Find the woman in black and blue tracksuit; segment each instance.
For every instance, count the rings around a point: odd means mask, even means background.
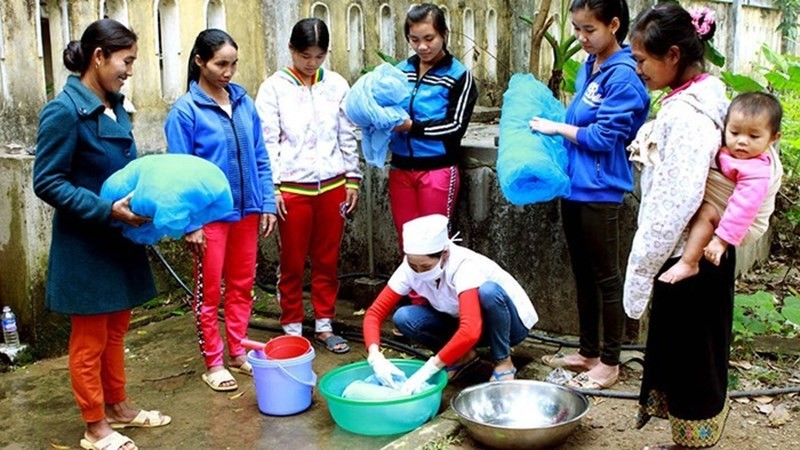
[[[443,11],[433,4],[420,4],[409,10],[404,28],[406,38],[416,54],[396,66],[407,75],[411,96],[406,109],[411,118],[396,128],[391,138],[390,147],[392,153],[389,180],[389,194],[394,221],[402,249],[402,225],[411,219],[432,214],[442,214],[451,219],[459,185],[459,177],[457,163],[461,140],[467,128],[478,94],[473,78],[467,67],[451,55],[446,48],[448,30]]]
[[[575,35],[589,56],[576,77],[576,94],[566,113],[566,123],[555,123],[539,118],[531,120],[531,130],[563,137],[568,156],[568,171],[571,182],[571,194],[561,201],[562,219],[577,289],[580,335],[579,354],[562,357],[545,356],[543,362],[554,367],[563,367],[583,372],[572,381],[573,386],[594,389],[608,388],[617,381],[624,317],[622,302],[622,276],[619,266],[619,212],[625,193],[633,190],[632,168],[626,154],[626,147],[646,119],[649,107],[649,98],[644,85],[636,72],[636,65],[629,47],[622,44],[629,27],[629,11],[625,0],[573,0],[570,9]],[[603,347],[601,352],[599,337],[600,315],[603,323]]]

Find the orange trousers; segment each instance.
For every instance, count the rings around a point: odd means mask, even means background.
[[[126,400],[125,386],[126,382],[124,366],[124,336],[129,327],[131,316],[131,309],[113,313],[94,315],[71,315],[71,325],[72,325],[69,349],[69,367],[73,392],[84,421],[88,423],[96,422],[105,418],[105,405],[119,403]]]

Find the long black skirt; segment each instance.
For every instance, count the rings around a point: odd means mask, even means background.
[[[728,362],[730,351],[734,288],[735,249],[730,247],[717,267],[702,258],[699,274],[673,285],[655,281],[650,318],[637,428],[643,427],[651,416],[669,419],[674,443],[688,447],[707,447],[715,444],[721,436],[728,413],[727,387],[728,383]],[[659,275],[676,263],[678,258],[667,260]]]

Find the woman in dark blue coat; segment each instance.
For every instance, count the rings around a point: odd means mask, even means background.
[[[154,297],[156,292],[145,249],[124,238],[114,224],[118,221],[137,226],[148,220],[131,212],[130,196],[113,202],[99,197],[100,187],[109,176],[136,158],[137,153],[133,138],[130,119],[123,107],[123,97],[119,92],[126,79],[132,75],[132,67],[137,55],[136,35],[118,22],[105,19],[91,23],[79,41],[72,41],[64,52],[64,65],[81,76],[70,76],[62,92],[41,111],[39,120],[38,145],[33,177],[35,194],[55,208],[46,293],[46,305],[51,310],[71,315],[69,363],[73,391],[87,428],[81,443],[82,448],[136,449],[134,442],[112,429],[130,426],[149,427],[167,425],[172,419],[158,412],[134,409],[126,403],[123,337],[130,323],[131,309]]]

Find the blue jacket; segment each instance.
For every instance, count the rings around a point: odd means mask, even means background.
[[[43,108],[39,116],[38,141],[33,173],[33,185],[36,195],[55,208],[46,284],[46,305],[50,310],[67,314],[86,315],[111,313],[131,309],[154,297],[156,291],[145,248],[125,238],[111,220],[112,201],[98,196],[104,180],[138,157],[130,119],[123,107],[122,95],[109,94],[107,99],[113,107],[116,121],[104,113],[105,108],[99,97],[83,84],[77,76],[70,75],[61,93]]]
[[[444,57],[422,77],[418,77],[420,59],[416,54],[396,66],[406,74],[411,95],[404,108],[408,113],[412,121],[412,127],[409,132],[393,133],[390,143],[392,154],[391,166],[395,168],[409,170],[429,170],[447,167],[456,164],[461,140],[466,130],[478,96],[478,91],[471,74],[465,66],[447,52]]]
[[[269,159],[263,140],[260,120],[253,102],[243,87],[233,83],[227,85],[233,113],[231,117],[193,81],[188,91],[175,102],[166,119],[165,130],[169,152],[196,155],[213,163],[221,169],[230,182],[234,208],[220,220],[228,222],[241,220],[245,215],[256,213],[276,213],[272,176]]]
[[[579,128],[577,135],[577,144],[564,140],[568,156],[568,172],[571,182],[571,193],[566,199],[581,202],[604,202],[621,203],[625,193],[633,190],[633,175],[626,149],[647,117],[649,106],[649,97],[644,84],[636,73],[636,67],[629,46],[613,54],[593,75],[592,70],[596,57],[591,55],[578,72],[575,84],[577,91],[566,113],[566,122]]]

